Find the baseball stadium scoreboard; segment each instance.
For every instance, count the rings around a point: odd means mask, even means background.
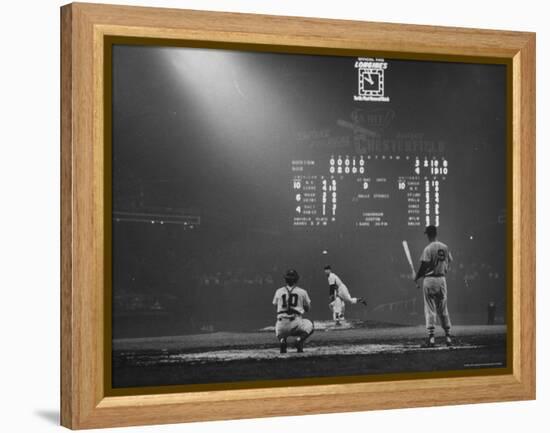
[[[432,225],[439,226],[442,208],[441,198],[449,171],[449,161],[443,156],[393,155],[355,155],[335,154],[323,159],[296,159],[291,161],[291,193],[294,204],[292,221],[293,227],[328,227],[332,226],[364,229],[396,226],[418,227]]]

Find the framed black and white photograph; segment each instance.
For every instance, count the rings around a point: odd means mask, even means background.
[[[533,278],[533,178],[529,170],[534,142],[529,125],[535,122],[527,96],[532,89],[530,48],[535,36],[526,33],[473,31],[458,38],[453,30],[270,17],[74,4],[64,9],[64,76],[73,87],[65,87],[62,161],[65,172],[63,215],[62,236],[66,274],[62,283],[63,339],[63,360],[79,360],[77,391],[68,377],[61,388],[83,400],[88,413],[67,404],[64,424],[78,428],[288,414],[292,395],[305,396],[291,414],[529,398],[534,370]],[[258,400],[255,410],[242,403],[250,399]],[[424,386],[435,387],[429,395],[423,393]]]
[[[112,44],[112,289],[113,387],[174,385],[351,376],[376,378],[379,374],[460,371],[467,375],[485,368],[495,373],[508,368],[508,312],[507,219],[507,65],[502,64],[278,53],[150,45],[128,40]]]

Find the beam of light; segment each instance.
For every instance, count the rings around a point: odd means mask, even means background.
[[[292,107],[285,103],[280,87],[280,79],[273,73],[265,62],[269,54],[211,49],[183,48],[163,48],[162,53],[165,63],[172,76],[175,87],[174,91],[180,93],[182,100],[182,110],[195,110],[199,115],[199,124],[191,127],[206,128],[224,143],[223,147],[254,152],[259,149],[268,150],[270,146],[254,146],[259,141],[272,140],[268,132],[284,126],[291,119],[299,123],[298,113],[294,113]]]

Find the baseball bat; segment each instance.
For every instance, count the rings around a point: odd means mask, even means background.
[[[408,244],[406,240],[403,240],[402,243],[405,253],[406,257],[411,269],[412,274],[415,274],[415,271],[411,256]]]

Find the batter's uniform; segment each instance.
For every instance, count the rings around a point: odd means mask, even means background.
[[[311,305],[311,301],[306,290],[296,286],[292,287],[285,286],[280,288],[276,291],[273,299],[273,303],[277,308],[277,320],[275,326],[276,335],[278,340],[285,339],[290,336],[299,337],[304,340],[313,333],[314,326],[312,321],[302,317],[305,311]]]
[[[335,273],[331,272],[328,276],[328,282],[330,290],[330,295],[334,295],[334,292],[337,292],[337,296],[341,298],[345,302],[352,303],[350,304],[355,304],[358,302],[358,298],[351,296],[347,287]]]
[[[421,261],[428,263],[427,271],[424,274],[423,288],[424,298],[424,308],[426,323],[426,327],[429,333],[432,335],[436,324],[436,318],[439,318],[442,328],[448,333],[451,327],[451,321],[448,310],[447,303],[447,286],[445,276],[448,270],[452,257],[446,244],[438,241],[434,241],[425,247],[421,256]]]

